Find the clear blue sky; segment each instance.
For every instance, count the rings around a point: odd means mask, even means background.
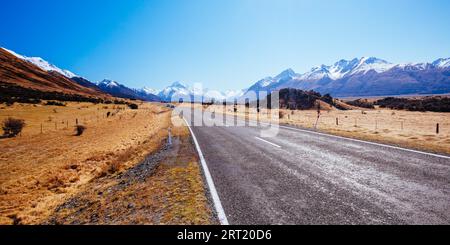
[[[342,58],[347,59],[364,56],[375,56],[393,62],[408,62],[431,61],[441,57],[450,57],[450,1],[446,0],[303,0],[128,0],[43,0],[37,1],[25,0],[21,1],[2,1],[0,20],[0,45],[27,56],[40,56],[62,68],[68,69],[93,81],[110,78],[136,88],[144,86],[162,88],[177,80],[190,84],[200,82],[210,89],[241,89],[264,77],[277,74],[288,67],[302,73],[316,65],[333,63]]]

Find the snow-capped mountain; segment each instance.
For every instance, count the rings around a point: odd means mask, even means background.
[[[97,85],[102,91],[117,97],[132,99],[139,99],[149,101],[159,101],[159,97],[151,93],[149,93],[141,89],[141,90],[129,88],[124,85],[120,84],[119,82],[107,79],[105,79],[102,81],[97,83]]]
[[[97,86],[105,88],[109,88],[112,89],[116,87],[118,87],[121,85],[117,82],[112,80],[106,79],[103,80],[99,82],[97,82]]]
[[[260,80],[248,89],[252,91],[255,90],[255,91],[264,89],[281,82],[293,79],[299,76],[299,75],[295,73],[292,69],[287,69],[278,75],[274,77],[267,77],[263,79]]]
[[[223,92],[215,90],[206,89],[195,87],[191,87],[181,82],[174,82],[174,83],[160,91],[157,95],[161,98],[162,101],[179,101],[179,99],[183,99],[185,101],[191,101],[192,99],[197,102],[209,102],[213,100],[218,101],[229,100],[240,97],[244,94],[245,90],[230,90]]]
[[[157,94],[161,99],[163,101],[170,101],[175,100],[175,97],[180,98],[187,100],[190,98],[191,92],[186,85],[180,82],[174,82],[173,84],[167,87],[162,90]]]
[[[144,87],[141,89],[139,90],[144,93],[149,94],[157,95],[161,90],[154,89],[146,87]]]
[[[55,98],[54,94],[49,97],[49,94],[39,92],[55,92],[59,93],[58,98],[69,98],[63,94],[71,94],[70,98],[75,98],[72,96],[86,97],[84,98],[91,97],[103,98],[107,95],[100,91],[94,84],[90,84],[84,80],[75,81],[74,78],[69,78],[55,71],[47,71],[30,62],[15,55],[10,51],[0,48],[0,81],[3,85],[0,97],[5,96],[12,96],[15,98],[24,98],[28,96],[37,96],[34,98]]]
[[[364,57],[350,60],[341,60],[332,65],[323,65],[315,67],[303,74],[297,74],[292,71],[281,73],[285,74],[284,79],[274,78],[266,78],[255,83],[248,91],[272,91],[284,88],[296,88],[306,90],[315,90],[322,93],[329,93],[335,96],[367,96],[390,95],[437,93],[450,93],[450,58],[443,59],[439,59],[431,63],[416,63],[394,64],[378,58],[372,57]]]
[[[43,59],[39,57],[29,57],[18,54],[16,52],[3,48],[5,50],[17,57],[21,59],[29,62],[33,64],[46,71],[54,71],[59,73],[63,75],[68,78],[71,78],[76,77],[78,76],[71,72],[70,71],[59,68]]]
[[[366,58],[364,57],[360,59],[356,58],[352,60],[341,60],[330,66],[323,65],[316,67],[312,68],[311,70],[300,76],[300,79],[307,80],[315,80],[324,78],[328,78],[333,80],[340,79],[346,76],[361,73],[366,73],[370,71],[374,71],[378,73],[384,72],[390,69],[395,66],[395,65],[388,62],[384,60],[373,57]]]
[[[433,65],[439,68],[449,68],[450,66],[450,58],[445,58],[447,59],[442,58],[440,59],[439,59],[433,62],[432,65]]]

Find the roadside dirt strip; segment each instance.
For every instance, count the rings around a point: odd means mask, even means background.
[[[57,207],[53,214],[45,223],[50,224],[217,224],[214,212],[211,207],[209,199],[206,197],[207,191],[204,186],[198,158],[192,140],[186,127],[172,129],[173,137],[171,146],[167,144],[157,153],[151,155],[134,167],[115,176],[105,177],[94,181],[86,186],[84,190],[63,204]]]

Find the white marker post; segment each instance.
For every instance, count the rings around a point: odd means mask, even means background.
[[[168,131],[168,145],[172,145],[172,138],[171,129],[169,126]]]

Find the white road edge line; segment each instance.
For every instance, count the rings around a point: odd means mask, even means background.
[[[392,149],[401,150],[414,153],[432,156],[435,157],[447,159],[450,159],[450,156],[448,156],[432,153],[421,151],[390,145],[361,140],[346,137],[340,136],[324,133],[317,132],[309,130],[305,130],[298,128],[283,126],[278,124],[279,128],[284,128],[296,131],[304,132],[313,134],[335,138],[352,141],[362,143],[373,145],[377,146],[390,148]],[[248,120],[257,123],[258,123],[262,125],[271,125],[271,123],[263,122],[262,121]],[[238,120],[244,121],[243,120],[238,118]]]
[[[410,152],[420,154],[447,159],[450,159],[450,156],[448,156],[432,153],[415,150],[401,147],[379,143],[361,140],[330,134],[318,132],[310,130],[306,130],[298,128],[291,127],[280,125],[278,125],[279,127],[296,131],[309,133],[324,136],[346,140],[352,141],[355,142],[368,144],[383,147]],[[259,123],[265,125],[272,125],[269,123],[260,121]],[[251,120],[252,121],[256,123],[258,123],[257,121]]]
[[[362,143],[378,146],[390,148],[400,150],[416,153],[421,154],[437,157],[446,159],[450,159],[450,157],[448,156],[431,153],[416,150],[399,147],[395,146],[378,143],[367,141],[361,140],[345,137],[329,134],[323,133],[307,130],[279,125],[279,127],[288,129],[296,131],[304,132],[313,134],[331,137],[341,139],[357,142]]]
[[[276,147],[280,148],[282,147],[278,145],[263,139],[255,136],[255,138],[266,143]]]
[[[229,223],[226,216],[216,189],[211,175],[200,147],[195,135],[191,128],[191,127],[185,118],[183,118],[187,126],[188,127],[193,139],[198,153],[205,176],[209,190],[211,194],[216,211],[221,225],[229,225]]]

